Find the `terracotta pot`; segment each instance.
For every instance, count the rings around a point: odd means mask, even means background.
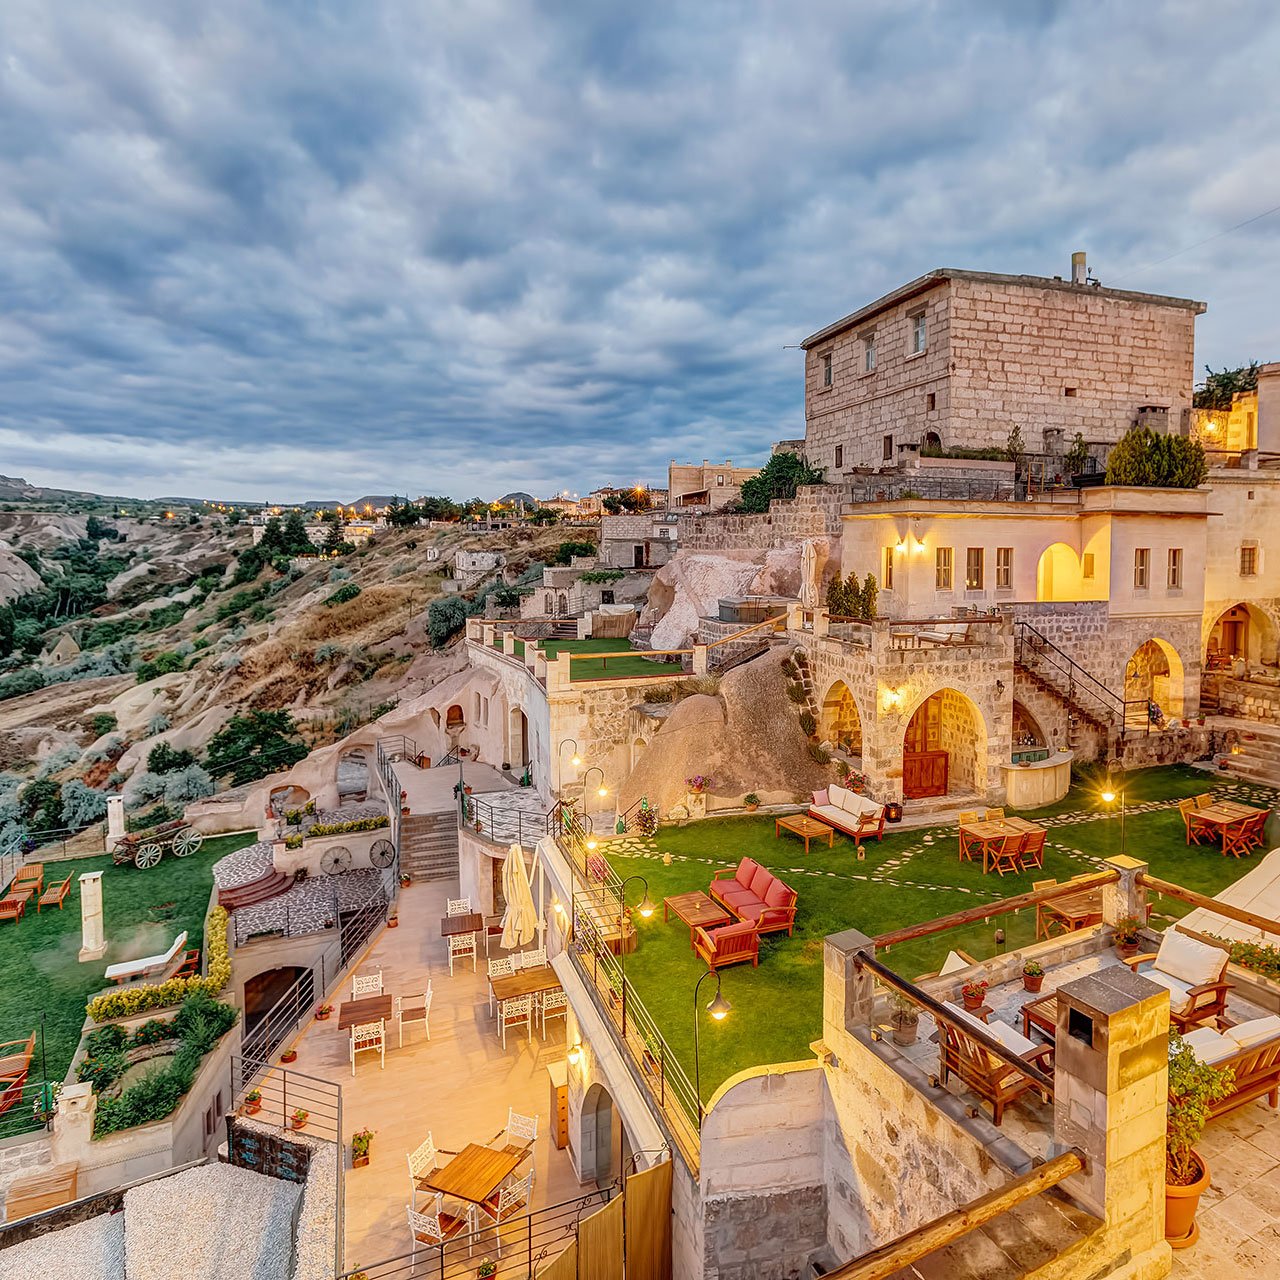
[[[331,1016],[331,1011],[323,1011],[317,1010],[315,1014],[315,1019],[321,1021],[328,1020]]]
[[[353,1154],[352,1159],[352,1167],[355,1168],[367,1166],[370,1162],[370,1155],[367,1153],[363,1155],[357,1155]]]
[[[748,804],[744,806],[748,812],[754,812],[759,808],[758,804]]]
[[[1041,991],[1045,974],[1035,975],[1031,975],[1023,973],[1022,977],[1024,988],[1027,992],[1038,993]]]
[[[388,928],[398,928],[398,918],[393,916],[388,919],[387,924]]]
[[[916,1041],[918,1033],[918,1018],[905,1022],[900,1022],[895,1020],[893,1024],[892,1035],[893,1042],[900,1047],[907,1047]]]
[[[290,1128],[299,1131],[303,1130],[306,1126],[307,1120],[302,1120],[292,1119],[290,1123]]]
[[[243,1114],[251,1116],[258,1114],[261,1110],[261,1103],[250,1103],[246,1102],[242,1108]]]
[[[1123,957],[1130,957],[1138,953],[1140,945],[1139,940],[1127,943],[1118,942],[1115,944],[1117,952]]]
[[[963,1005],[966,1010],[971,1011],[975,1011],[982,1007],[984,1000],[983,996],[973,997],[964,994],[963,999]]]
[[[1195,1182],[1186,1186],[1174,1186],[1166,1183],[1165,1190],[1166,1215],[1165,1238],[1175,1248],[1185,1248],[1195,1244],[1199,1237],[1199,1230],[1195,1218],[1201,1196],[1210,1184],[1210,1176],[1207,1164],[1199,1154],[1193,1151],[1193,1155],[1201,1170],[1201,1177]]]
[[[294,1062],[298,1056],[295,1050],[288,1050],[281,1054],[280,1061],[283,1064],[288,1064]]]

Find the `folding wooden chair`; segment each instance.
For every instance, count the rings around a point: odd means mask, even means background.
[[[1213,825],[1197,819],[1198,806],[1195,798],[1188,798],[1178,802],[1178,808],[1184,822],[1187,845],[1200,844],[1205,837],[1214,838],[1215,832]]]
[[[1249,817],[1239,821],[1228,824],[1223,828],[1223,857],[1230,855],[1237,858],[1243,855],[1247,856],[1250,848],[1249,837],[1250,826],[1253,820]]]
[[[1002,806],[997,808],[989,808],[985,810],[984,820],[988,821],[1003,820],[1005,816],[1005,811]]]
[[[1254,816],[1247,820],[1246,835],[1247,844],[1250,849],[1264,847],[1266,843],[1266,824],[1271,815],[1271,811],[1269,809]]]
[[[1023,870],[1032,865],[1038,869],[1042,869],[1045,843],[1047,832],[1039,831],[1025,834],[1020,852],[1020,860]]]
[[[967,837],[963,829],[964,825],[981,821],[981,815],[976,811],[966,811],[959,815],[959,861],[973,860],[982,847],[982,841],[974,837]]]
[[[1042,904],[1036,903],[1036,928],[1035,937],[1038,941],[1042,936],[1048,937],[1048,920],[1042,913]],[[1036,891],[1058,885],[1056,879],[1045,879],[1033,881],[1032,890]]]
[[[999,848],[995,850],[992,861],[992,869],[998,872],[1002,878],[1006,871],[1016,873],[1021,871],[1020,850],[1025,836],[1019,835],[1011,835],[1003,838]]]

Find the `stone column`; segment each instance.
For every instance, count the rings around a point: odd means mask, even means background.
[[[813,628],[813,636],[816,638],[824,637],[828,634],[829,628],[829,619],[824,610],[819,609],[814,611]]]
[[[107,798],[107,838],[109,847],[120,837],[126,833],[126,828],[123,795],[112,795]]]
[[[503,646],[502,650],[505,656],[515,656],[515,642],[516,638],[513,632],[508,631],[503,634]]]
[[[492,623],[482,623],[482,642],[486,648],[492,648],[494,643],[495,628]]]
[[[1121,877],[1117,882],[1103,886],[1102,895],[1102,913],[1104,925],[1112,927],[1124,916],[1134,916],[1145,924],[1147,891],[1137,883],[1137,876],[1148,871],[1149,867],[1146,862],[1124,855],[1110,858],[1104,861],[1104,869],[1118,871]]]
[[[1169,998],[1167,990],[1121,966],[1111,966],[1059,987],[1056,1032],[1054,1122],[1055,1152],[1078,1147],[1086,1156],[1086,1169],[1062,1184],[1088,1211],[1104,1219],[1117,1248],[1133,1259],[1154,1262],[1169,1256],[1163,1233]],[[1165,1274],[1136,1267],[1125,1274]]]
[[[704,644],[694,644],[693,649],[692,671],[695,676],[704,676],[708,674],[708,646]]]
[[[851,929],[828,936],[824,939],[823,1024],[828,1043],[836,1037],[828,1033],[828,1028],[843,1033],[870,1026],[874,997],[874,976],[870,969],[858,970],[854,958],[858,950],[874,957],[875,951],[872,939],[858,930]]]
[[[107,950],[104,927],[102,895],[102,871],[80,874],[79,879],[81,895],[82,929],[82,946],[79,952],[79,961],[100,960]]]
[[[797,602],[789,605],[787,619],[787,630],[791,632],[801,632],[803,628],[803,605]]]

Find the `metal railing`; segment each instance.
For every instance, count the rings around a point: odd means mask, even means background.
[[[282,924],[255,930],[244,917],[256,904],[232,912],[234,945],[239,948],[258,938],[279,937],[293,938],[309,936],[337,929],[341,936],[343,953],[358,948],[378,924],[385,920],[390,906],[395,900],[399,871],[399,848],[392,866],[380,870],[378,883],[366,898],[354,906],[341,907],[336,882],[329,886],[331,896],[325,914],[318,913],[314,899],[301,908],[296,909],[287,902],[274,904],[277,911],[283,905],[284,919]]]
[[[416,1251],[344,1273],[336,1280],[404,1280],[411,1275],[442,1280],[472,1280],[482,1259],[495,1265],[494,1280],[530,1280],[576,1239],[580,1221],[604,1206],[619,1193],[616,1183],[501,1223],[501,1257],[496,1253],[496,1228],[480,1217],[480,1229],[453,1237],[442,1245],[419,1245]],[[401,1222],[401,1228],[407,1231],[408,1222]]]
[[[549,833],[549,814],[542,812],[529,812],[512,808],[507,808],[470,796],[464,796],[460,814],[460,826],[496,843],[505,844],[516,842],[527,846],[535,843]]]
[[[1087,716],[1103,726],[1118,727],[1123,738],[1127,727],[1134,727],[1131,712],[1140,707],[1143,725],[1149,727],[1146,700],[1126,700],[1104,684],[1063,650],[1026,621],[1019,619],[1015,621],[1015,662],[1047,682],[1061,697],[1077,706]]]
[[[0,1084],[0,1102],[6,1109],[0,1113],[0,1140],[16,1138],[51,1129],[53,1114],[52,1088],[59,1082],[51,1082],[39,1077],[34,1078],[30,1075],[20,1084]],[[32,1065],[39,1069],[43,1055],[42,1046],[37,1049]]]
[[[313,1013],[314,1009],[327,993],[325,956],[321,956],[318,966],[305,971],[242,1039],[241,1057],[250,1062],[265,1064],[270,1060],[276,1048],[291,1037]]]

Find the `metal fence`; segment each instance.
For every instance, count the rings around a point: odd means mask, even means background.
[[[338,1280],[404,1280],[411,1275],[440,1280],[472,1280],[482,1259],[495,1265],[494,1280],[530,1280],[576,1239],[580,1221],[603,1207],[619,1193],[616,1183],[606,1187],[501,1223],[501,1255],[498,1254],[498,1231],[480,1212],[479,1229],[462,1233],[441,1245],[420,1244],[415,1251],[343,1274]],[[408,1239],[407,1214],[402,1229]]]
[[[501,806],[470,796],[464,796],[461,812],[460,825],[497,843],[506,844],[517,842],[523,845],[535,844],[550,832],[549,814],[541,812],[530,812]]]

